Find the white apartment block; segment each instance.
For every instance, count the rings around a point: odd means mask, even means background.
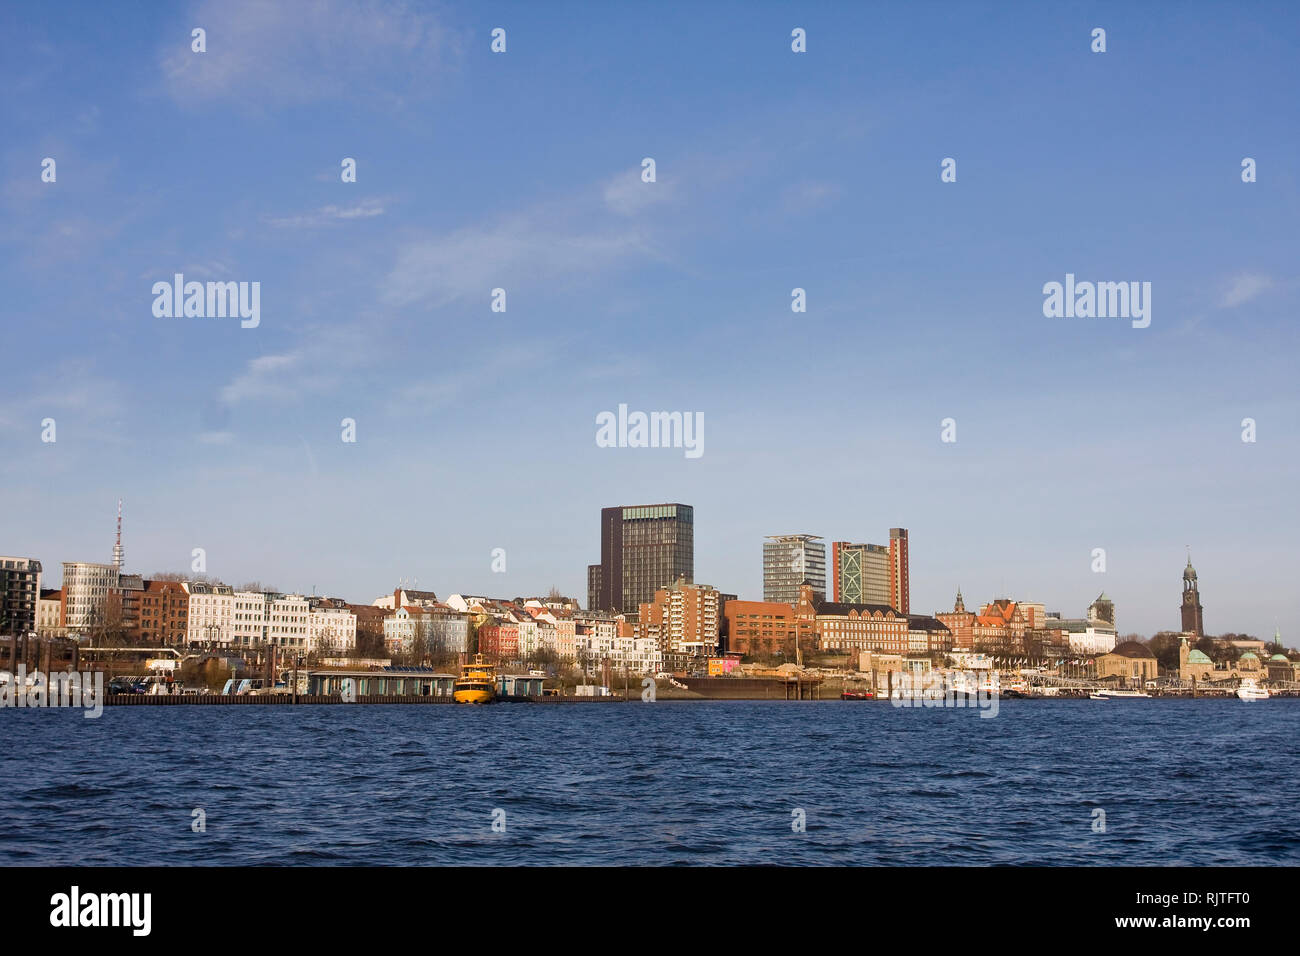
[[[308,617],[308,651],[316,653],[344,654],[356,649],[356,615],[351,611],[344,608],[324,607],[312,607]]]
[[[256,647],[266,642],[266,624],[268,601],[268,595],[261,592],[237,591],[233,593],[233,606],[232,643],[242,647]]]
[[[467,653],[469,638],[469,616],[443,605],[432,607],[402,606],[394,614],[384,618],[384,644],[389,651],[411,653],[415,648],[418,637],[425,652]]]
[[[1089,655],[1104,654],[1113,651],[1117,642],[1117,637],[1113,629],[1099,629],[1089,625],[1084,630],[1068,633],[1068,643],[1071,654]]]
[[[63,562],[62,568],[66,613],[65,624],[71,634],[76,634],[102,622],[100,618],[105,600],[112,590],[118,588],[120,573],[116,565],[78,562]]]
[[[607,658],[612,669],[620,672],[626,668],[632,674],[654,674],[663,670],[663,653],[657,640],[652,637],[637,638],[617,636],[617,625],[610,622],[613,627],[596,627],[584,628],[576,636],[576,653],[586,659],[587,667],[600,667]]]
[[[268,600],[266,626],[267,643],[279,647],[289,648],[304,652],[307,650],[309,633],[308,622],[310,607],[306,597],[299,594],[269,594]]]
[[[191,644],[217,644],[228,645],[234,642],[234,606],[235,602],[233,589],[229,585],[200,582],[185,582],[183,586],[189,597],[187,639]]]

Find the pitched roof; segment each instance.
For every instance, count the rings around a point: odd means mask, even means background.
[[[931,616],[925,615],[908,615],[907,618],[910,629],[930,631],[945,630],[949,630],[946,625]]]
[[[864,613],[872,614],[877,613],[883,615],[892,614],[896,617],[904,616],[891,606],[880,604],[859,604],[840,602],[821,601],[813,603],[816,614],[848,616],[851,612],[855,612],[860,616]]]
[[[1116,646],[1111,653],[1117,655],[1129,658],[1140,659],[1154,659],[1155,656],[1148,647],[1136,641],[1126,641]]]

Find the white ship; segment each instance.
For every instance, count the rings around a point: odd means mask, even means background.
[[[1256,680],[1252,678],[1243,678],[1237,690],[1237,696],[1244,701],[1249,701],[1269,699],[1270,695],[1268,690],[1259,686]]]
[[[1095,692],[1090,694],[1090,699],[1097,700],[1126,699],[1149,698],[1151,695],[1139,690],[1110,690],[1108,689]]]

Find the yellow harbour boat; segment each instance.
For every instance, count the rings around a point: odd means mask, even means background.
[[[476,654],[473,663],[462,665],[462,676],[455,681],[453,689],[453,700],[458,703],[466,703],[479,704],[492,702],[495,698],[495,673],[494,666],[486,662],[482,654]]]

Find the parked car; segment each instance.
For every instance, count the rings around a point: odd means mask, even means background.
[[[136,693],[135,688],[136,677],[115,677],[109,681],[108,688],[108,693],[113,694],[129,694]]]

